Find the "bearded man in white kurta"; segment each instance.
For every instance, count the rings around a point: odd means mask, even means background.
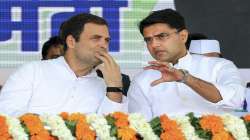
[[[0,95],[0,113],[2,113],[14,116],[18,116],[28,112],[32,113],[43,114],[43,113],[56,114],[64,111],[69,112],[94,113],[104,114],[116,111],[127,111],[127,106],[122,94],[122,82],[120,70],[118,65],[108,52],[108,49],[110,38],[107,22],[102,18],[91,14],[83,13],[74,16],[63,23],[60,29],[60,36],[64,43],[65,55],[57,59],[34,62],[24,65],[13,74],[9,78],[5,84]],[[103,73],[103,79],[98,77],[94,69],[97,68]]]

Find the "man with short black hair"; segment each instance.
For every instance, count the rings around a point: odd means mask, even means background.
[[[153,117],[166,113],[169,115],[183,115],[190,112],[194,112],[197,114],[201,114],[206,112],[217,113],[232,111],[236,109],[242,108],[242,103],[244,99],[244,84],[241,79],[237,68],[232,62],[221,58],[211,58],[200,55],[190,55],[186,48],[185,44],[187,40],[188,34],[184,19],[179,13],[171,9],[165,9],[163,10],[155,11],[150,14],[140,22],[139,27],[140,31],[143,36],[149,51],[155,61],[149,62],[149,66],[146,66],[143,71],[134,77],[129,90],[128,95],[129,107],[128,105],[129,112],[137,112],[141,113],[149,120]]]
[[[116,111],[126,111],[127,107],[125,99],[122,94],[123,90],[122,80],[119,66],[108,52],[108,49],[110,38],[107,22],[102,18],[91,14],[84,13],[73,16],[73,17],[63,23],[60,29],[60,37],[62,40],[66,51],[64,55],[56,59],[52,59],[43,61],[32,62],[23,66],[10,76],[3,88],[0,97],[0,113],[16,116],[29,112],[33,113],[42,114],[44,113],[55,114],[62,112],[70,112],[93,113],[104,114]],[[94,68],[98,68],[103,73],[103,78],[98,77]]]
[[[52,37],[47,41],[43,44],[42,51],[42,60],[45,60],[58,58],[58,57],[63,55],[64,54],[64,50],[62,41],[58,36],[54,36]]]

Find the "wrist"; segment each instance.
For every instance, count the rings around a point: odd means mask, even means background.
[[[188,78],[190,75],[188,71],[184,69],[179,69],[179,71],[180,71],[182,75],[180,79],[178,80],[177,81],[177,82],[186,83]]]
[[[108,87],[106,88],[107,94],[106,96],[111,100],[116,102],[121,103],[122,101],[123,90],[122,87]]]
[[[107,84],[107,87],[122,87],[122,81],[111,81],[113,82],[109,82],[105,83]]]
[[[122,93],[123,92],[123,88],[121,87],[107,87],[106,90],[108,92],[115,92],[115,93],[117,92],[120,93],[118,92]]]

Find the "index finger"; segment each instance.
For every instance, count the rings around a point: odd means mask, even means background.
[[[99,51],[101,52],[97,52],[106,59],[110,64],[114,63],[115,60],[113,58],[109,53],[103,51]]]

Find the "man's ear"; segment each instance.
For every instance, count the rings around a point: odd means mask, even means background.
[[[188,31],[185,29],[184,29],[179,32],[179,34],[181,39],[185,44],[188,38]]]
[[[72,35],[68,35],[66,38],[66,43],[68,48],[74,48],[75,46],[76,41],[75,40],[73,36]]]

